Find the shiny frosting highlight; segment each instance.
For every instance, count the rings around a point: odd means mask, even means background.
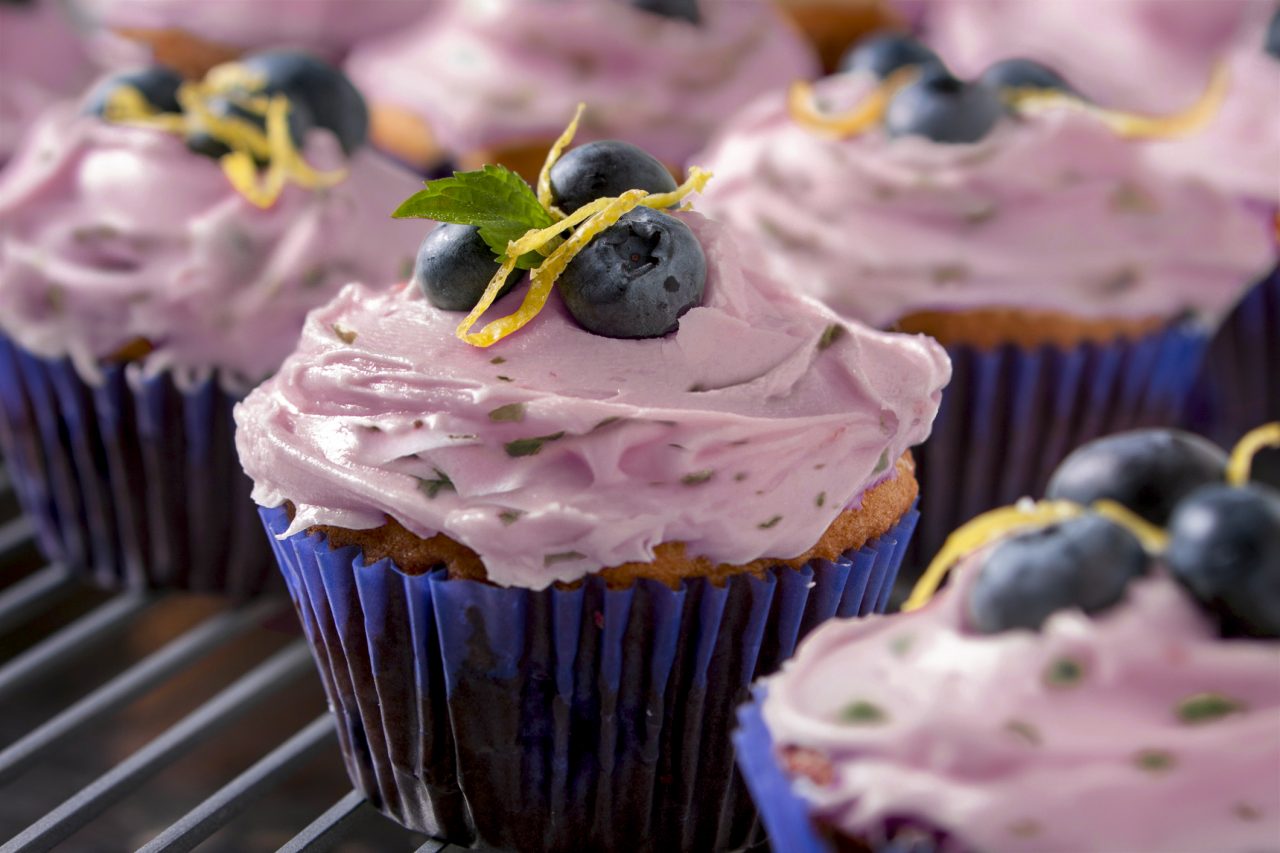
[[[578,328],[558,296],[523,330],[487,350],[471,346],[453,336],[461,314],[433,309],[413,286],[380,291],[353,284],[310,316],[298,351],[236,410],[238,450],[261,506],[294,503],[293,533],[315,524],[370,529],[393,517],[420,537],[443,533],[477,551],[494,583],[538,589],[626,562],[651,560],[658,543],[683,541],[688,553],[735,565],[768,556],[788,558],[809,550],[844,507],[857,504],[864,489],[892,474],[894,459],[927,437],[950,367],[942,350],[928,338],[886,334],[839,322],[835,315],[754,271],[721,228],[695,214],[681,214],[703,244],[709,266],[704,303],[685,314],[676,333],[658,339],[620,340],[596,336]],[[492,308],[508,314],[523,296],[519,287]]]
[[[878,127],[858,136],[837,138],[797,125],[781,96],[759,101],[727,126],[698,160],[716,174],[700,209],[735,226],[763,246],[772,271],[848,316],[883,327],[917,311],[1007,308],[1056,312],[1091,318],[1176,317],[1188,311],[1211,323],[1226,313],[1268,264],[1271,244],[1266,229],[1232,198],[1205,185],[1166,176],[1144,162],[1143,144],[1120,139],[1097,118],[1066,108],[1001,121],[986,138],[972,144],[938,144],[917,136],[890,138]],[[833,113],[862,101],[875,85],[868,75],[833,76],[817,85],[817,96]]]
[[[1280,827],[1280,642],[1220,639],[1195,603],[1162,569],[1133,583],[1124,602],[1092,619],[1075,610],[1052,615],[1039,634],[1023,630],[984,636],[968,630],[964,607],[978,554],[952,575],[951,584],[928,607],[908,614],[827,623],[812,635],[779,675],[769,679],[763,715],[777,747],[811,750],[832,763],[830,785],[799,779],[795,788],[810,804],[814,817],[853,837],[877,837],[885,823],[900,817],[947,833],[957,849],[1000,851],[1141,851],[1208,850],[1237,853],[1274,849]],[[1243,709],[1223,716],[1193,718],[1186,710],[1207,697],[1230,700]]]

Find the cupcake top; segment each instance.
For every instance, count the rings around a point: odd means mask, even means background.
[[[579,99],[593,106],[582,136],[587,139],[618,138],[638,144],[668,165],[680,165],[704,143],[718,123],[759,94],[816,72],[818,63],[798,34],[785,24],[770,3],[759,0],[702,0],[698,3],[671,3],[697,20],[644,9],[645,4],[611,0],[562,3],[549,0],[470,0],[449,3],[436,18],[404,33],[361,46],[350,58],[348,71],[372,102],[396,105],[423,117],[444,149],[465,152],[553,139]]]
[[[1068,78],[1087,96],[1111,108],[1162,113],[1184,107],[1198,96],[1220,56],[1244,32],[1265,20],[1275,5],[1269,0],[1096,0],[1089,2],[1063,2],[1059,0],[948,0],[931,4],[925,28],[930,42],[959,73],[973,76],[995,61],[1022,55],[1042,60]]]
[[[819,81],[808,98],[773,96],[750,107],[724,128],[701,159],[717,176],[702,206],[709,215],[729,222],[765,250],[772,271],[846,315],[884,328],[913,312],[1008,308],[1062,313],[1089,318],[1173,318],[1190,311],[1211,323],[1225,313],[1269,262],[1268,234],[1228,196],[1204,185],[1170,177],[1145,163],[1142,147],[1118,135],[1112,117],[1065,104],[1006,112],[992,87],[957,81],[935,64],[879,108],[883,117],[851,133],[831,133],[808,118],[871,110],[891,89],[871,70],[858,70]]]
[[[963,558],[943,593],[923,608],[895,616],[825,624],[810,637],[780,674],[768,680],[763,714],[785,766],[803,773],[796,785],[817,819],[853,837],[874,837],[900,819],[923,826],[973,850],[1193,850],[1250,851],[1268,849],[1280,835],[1280,518],[1280,494],[1263,486],[1192,482],[1213,477],[1213,455],[1179,434],[1146,433],[1087,450],[1061,476],[1077,489],[1090,477],[1130,504],[1097,502],[1095,512],[1061,504],[995,513],[957,536],[1008,523],[1013,528]],[[1156,531],[1134,514],[1181,491],[1165,532]],[[1125,468],[1092,464],[1100,460],[1130,462]]]
[[[55,0],[23,0],[19,2],[0,2],[0,166],[14,153],[23,134],[39,113],[59,98],[74,95],[91,78],[93,71],[81,42]]]
[[[0,182],[0,330],[42,358],[69,356],[87,381],[96,381],[103,360],[144,358],[148,371],[175,370],[182,376],[219,370],[226,385],[240,390],[268,375],[292,348],[307,311],[332,296],[346,281],[375,277],[387,281],[406,274],[421,229],[387,221],[387,211],[419,182],[367,150],[343,151],[351,128],[332,129],[303,116],[302,94],[289,114],[304,148],[286,171],[255,170],[251,155],[230,153],[219,137],[191,130],[188,140],[170,130],[185,121],[172,101],[178,82],[161,69],[108,80],[79,112],[72,108],[53,109],[36,128]],[[109,121],[92,112],[121,87],[146,94],[173,111],[134,122]]]

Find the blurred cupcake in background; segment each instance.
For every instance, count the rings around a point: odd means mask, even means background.
[[[19,2],[0,2],[0,168],[14,154],[24,133],[40,112],[56,101],[78,95],[94,75],[94,69],[87,56],[82,42],[58,0],[19,0]]]
[[[362,145],[367,122],[360,98],[339,71],[300,53],[259,54],[192,84],[160,66],[111,76],[91,92],[82,106],[53,107],[35,126],[0,181],[0,447],[47,555],[110,586],[168,586],[252,594],[269,578],[270,554],[262,545],[245,478],[234,463],[230,411],[235,400],[274,370],[296,341],[305,313],[354,278],[406,276],[417,241],[416,228],[385,221],[385,211],[419,182]]]
[[[428,15],[437,4],[428,0],[69,0],[101,28],[149,48],[155,62],[175,69],[189,77],[200,78],[212,67],[246,53],[271,48],[305,49],[331,61],[340,61],[359,41],[395,30]]]
[[[1052,467],[1071,449],[1091,437],[1136,425],[1177,423],[1209,335],[1271,261],[1270,235],[1232,196],[1150,167],[1142,145],[1125,138],[1190,123],[1191,115],[1164,122],[1096,110],[1067,93],[1068,84],[1045,67],[1024,61],[995,65],[977,83],[956,79],[922,45],[901,36],[865,41],[845,62],[851,71],[755,104],[727,125],[700,160],[717,175],[702,205],[764,251],[772,273],[850,317],[881,327],[931,334],[948,348],[955,370],[932,439],[919,453],[926,519],[919,538],[924,555],[936,552],[946,532],[981,511],[1041,490]],[[1042,94],[1018,107],[1005,99],[1027,88]],[[1213,96],[1197,106],[1206,113]]]
[[[624,143],[594,142],[569,150],[534,191],[497,166],[433,182],[400,211],[447,221],[424,239],[412,284],[389,289],[352,285],[311,315],[297,351],[236,409],[238,449],[330,695],[353,783],[392,817],[413,828],[501,850],[741,850],[754,835],[754,811],[734,773],[728,732],[754,675],[773,671],[812,626],[836,614],[856,615],[881,609],[917,519],[911,448],[926,437],[949,371],[942,349],[926,338],[880,332],[848,322],[765,275],[725,228],[675,206],[707,179],[698,169],[678,190],[654,157]],[[496,235],[545,228],[515,250],[535,267],[526,286]]]
[[[937,568],[952,569],[948,586],[931,601],[925,585],[911,613],[823,624],[741,712],[738,759],[777,849],[789,853],[833,853],[848,850],[966,853],[970,851],[1133,851],[1208,850],[1243,853],[1274,848],[1280,827],[1280,492],[1225,472],[1226,454],[1191,435],[1154,431],[1105,439],[1064,466],[1062,490],[1090,501],[1089,505],[1059,500],[1002,509],[957,532]]]
[[[425,172],[450,157],[465,168],[500,162],[532,181],[574,105],[583,100],[593,105],[580,131],[583,139],[615,138],[637,144],[677,171],[725,118],[760,94],[817,72],[816,58],[798,33],[784,24],[770,0],[595,0],[567,3],[550,0],[456,0],[444,3],[437,16],[408,31],[359,46],[348,63],[348,72],[370,101],[375,144]]]

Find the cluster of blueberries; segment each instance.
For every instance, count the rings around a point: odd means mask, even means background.
[[[1188,433],[1163,428],[1116,434],[1080,447],[1064,460],[1051,478],[1046,497],[1088,505],[1105,498],[1116,502],[1149,523],[1165,529],[1169,540],[1162,559],[1168,570],[1218,623],[1222,635],[1280,639],[1280,490],[1258,481],[1235,487],[1224,482],[1227,455],[1214,444]],[[971,624],[983,634],[1019,628],[1038,629],[1052,613],[1074,607],[1095,614],[1121,601],[1130,582],[1147,573],[1151,559],[1131,530],[1093,512],[1073,519],[1012,536],[993,547],[984,560],[967,601]]]
[[[680,316],[703,301],[707,260],[698,239],[683,221],[651,208],[639,207],[622,216],[617,223],[597,235],[575,256],[557,280],[557,287],[572,316],[587,331],[606,337],[628,339],[661,337],[676,329]],[[597,141],[571,149],[553,165],[549,176],[554,205],[567,215],[598,198],[617,196],[633,188],[654,194],[674,191],[678,187],[667,168],[639,147],[620,141]],[[442,224],[426,235],[415,261],[414,280],[434,307],[451,311],[468,311],[475,307],[500,265],[474,225]],[[514,287],[522,273],[515,269],[503,289],[504,294]]]
[[[300,51],[276,50],[246,56],[235,63],[249,75],[261,77],[265,82],[262,88],[250,91],[234,86],[211,94],[204,103],[210,113],[219,118],[237,118],[264,130],[265,117],[245,104],[254,96],[286,95],[290,103],[289,126],[295,146],[302,147],[307,132],[314,127],[326,128],[334,133],[348,156],[366,142],[369,122],[367,107],[357,89],[341,71],[313,56]],[[113,74],[92,91],[84,103],[83,110],[86,114],[105,115],[108,103],[118,90],[127,87],[137,90],[151,106],[164,113],[182,113],[177,91],[185,80],[174,71],[161,65]],[[218,159],[230,149],[197,120],[190,116],[186,139],[188,146],[195,152]]]

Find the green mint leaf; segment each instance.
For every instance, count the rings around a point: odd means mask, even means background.
[[[454,484],[448,476],[437,468],[435,469],[436,478],[418,478],[418,487],[421,492],[426,495],[428,499],[435,499],[442,490],[456,491]]]
[[[565,434],[564,430],[550,435],[520,439],[508,442],[504,446],[507,454],[511,457],[516,458],[535,455],[540,452],[545,443],[560,440]]]

